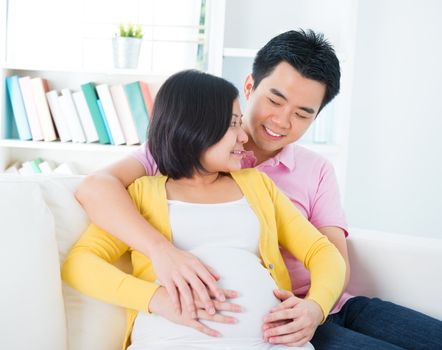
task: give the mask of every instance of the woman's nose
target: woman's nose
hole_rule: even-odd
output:
[[[241,127],[240,126],[239,131],[237,137],[238,142],[239,142],[243,144],[247,142],[248,140],[248,136],[244,129]]]

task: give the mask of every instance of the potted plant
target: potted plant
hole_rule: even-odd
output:
[[[113,46],[114,66],[117,68],[137,68],[140,49],[143,36],[141,25],[136,26],[130,22],[127,26],[120,24],[119,31],[112,40]]]

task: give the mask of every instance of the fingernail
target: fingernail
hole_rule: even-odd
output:
[[[224,295],[220,294],[218,299],[220,300],[218,301],[224,302],[226,299]]]
[[[214,314],[216,313],[216,310],[212,307],[209,308],[209,313],[213,315]]]

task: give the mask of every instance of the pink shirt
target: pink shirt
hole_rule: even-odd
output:
[[[305,148],[295,144],[290,144],[282,149],[280,153],[255,167],[265,173],[274,181],[281,191],[287,195],[304,216],[317,228],[332,226],[343,228],[347,237],[347,225],[345,215],[340,200],[339,190],[334,170],[330,162],[321,156]],[[281,252],[290,274],[294,294],[300,297],[304,297],[310,288],[310,275],[303,265],[281,247]],[[147,175],[154,175],[159,170],[149,151],[144,145],[132,154],[144,166]],[[249,150],[241,163],[244,168],[255,166],[256,159]],[[331,313],[337,313],[348,299],[353,297],[345,291]]]

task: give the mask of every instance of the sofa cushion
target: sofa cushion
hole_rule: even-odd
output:
[[[66,324],[59,268],[58,254],[52,215],[45,203],[40,187],[36,183],[19,181],[6,177],[0,177],[0,220],[1,226],[0,235],[3,248],[0,257],[0,272],[2,280],[2,296],[0,300],[0,324],[2,337],[1,343],[3,349],[67,349],[66,338]]]
[[[123,308],[101,302],[82,294],[63,283],[63,291],[68,329],[68,340],[69,350],[119,350],[124,340],[126,325],[126,313]],[[64,261],[72,246],[87,227],[89,222],[86,214],[74,197],[73,192],[83,178],[79,176],[64,176],[39,181],[46,202],[53,215],[59,252],[60,262]]]

